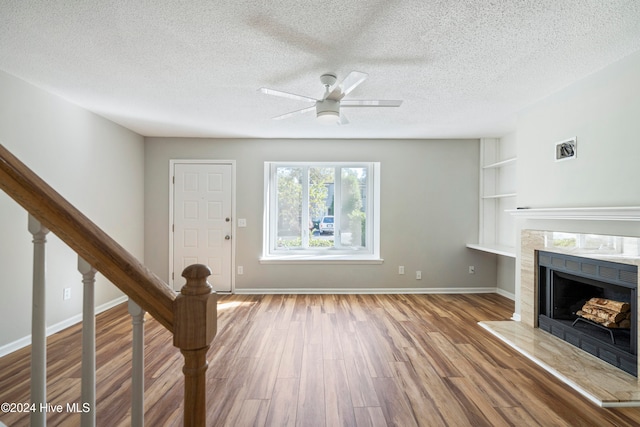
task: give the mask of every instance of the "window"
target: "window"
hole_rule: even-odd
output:
[[[380,261],[379,254],[379,163],[315,163],[265,162],[265,197],[264,250],[262,261]]]
[[[580,253],[619,254],[624,255],[635,256],[639,253],[640,249],[637,244],[634,244],[633,239],[629,239],[624,237],[603,235],[560,232],[547,232],[545,235],[545,248],[557,248],[576,251]]]

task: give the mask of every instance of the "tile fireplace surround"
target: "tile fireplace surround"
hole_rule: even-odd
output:
[[[624,237],[625,252],[618,253],[609,246],[582,249],[570,246],[566,247],[554,245],[554,231],[522,230],[521,236],[520,267],[520,321],[480,322],[480,325],[564,382],[597,405],[605,407],[640,406],[640,382],[637,378],[538,328],[537,315],[537,262],[536,251],[540,250],[639,266],[640,276],[640,238]],[[612,236],[599,236],[615,241],[618,246],[623,239]],[[587,239],[589,235],[572,233],[578,240]],[[640,301],[640,289],[637,293]]]

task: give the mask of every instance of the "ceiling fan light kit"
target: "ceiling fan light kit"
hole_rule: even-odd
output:
[[[323,101],[318,101],[316,104],[316,116],[319,121],[323,123],[338,123],[340,116],[340,102],[327,99]]]
[[[336,85],[337,75],[330,73],[326,73],[320,76],[320,81],[325,89],[324,96],[320,99],[316,99],[305,96],[263,87],[259,89],[264,94],[276,96],[308,102],[315,102],[314,106],[308,107],[274,117],[273,119],[278,120],[313,111],[315,108],[317,120],[326,123],[330,123],[347,124],[348,122],[345,117],[340,111],[341,103],[342,99],[364,81],[369,76],[365,73],[356,71],[352,71],[340,84]],[[403,102],[399,100],[346,100],[343,106],[347,107],[399,107]]]

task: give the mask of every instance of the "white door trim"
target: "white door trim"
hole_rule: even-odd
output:
[[[236,236],[237,232],[236,217],[236,160],[200,159],[170,159],[169,164],[169,180],[168,184],[169,192],[169,220],[168,224],[169,242],[168,276],[168,283],[171,288],[175,289],[172,273],[174,258],[174,235],[173,231],[174,217],[174,187],[173,189],[175,165],[180,164],[204,164],[227,165],[231,166],[232,183],[231,194],[232,229],[231,254],[231,293],[235,293],[236,265]],[[177,275],[182,272],[176,272]]]

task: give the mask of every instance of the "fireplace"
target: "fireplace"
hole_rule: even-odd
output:
[[[512,320],[480,322],[480,325],[582,395],[602,407],[640,407],[640,382],[638,377],[623,370],[540,328],[540,302],[539,277],[551,270],[558,270],[554,284],[576,275],[583,286],[603,287],[599,282],[609,282],[610,277],[624,277],[624,285],[635,287],[640,281],[640,275],[632,276],[640,267],[640,237],[548,231],[522,228],[520,235],[519,250],[516,260],[516,287],[515,310]],[[632,209],[606,208],[604,213],[599,209],[573,209],[561,219],[597,219],[611,221],[640,221],[640,207]],[[639,342],[640,296],[637,289],[631,324],[636,325],[633,334],[629,326],[629,348],[633,341]],[[544,252],[586,259],[579,262],[571,258],[557,258],[545,264]],[[603,261],[630,266],[634,269],[607,269],[609,264],[593,265]],[[555,219],[566,211],[549,213]],[[603,340],[603,349],[612,341],[609,337]],[[585,270],[596,273],[585,275],[581,265],[588,265]],[[536,216],[524,209],[520,215]],[[538,265],[541,252],[544,269]],[[574,323],[561,318],[557,323]],[[574,325],[578,328],[586,328],[587,325]],[[541,302],[551,308],[546,299]],[[614,222],[611,228],[622,222]],[[622,342],[615,337],[617,343]]]
[[[638,337],[637,324],[637,287],[638,277],[637,266],[538,250],[537,274],[538,304],[538,324],[539,328],[637,377],[637,341]],[[624,313],[616,314],[618,322],[604,322],[599,318],[594,320],[582,316],[590,316],[582,311],[586,303],[592,299],[602,302],[614,302],[619,307],[624,307]]]

